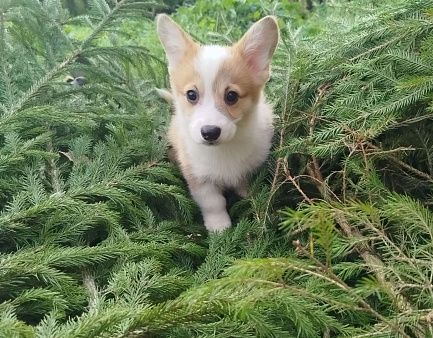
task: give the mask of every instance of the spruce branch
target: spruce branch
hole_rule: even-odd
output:
[[[312,261],[333,281],[338,286],[347,292],[355,300],[368,312],[392,329],[393,332],[397,333],[406,338],[411,338],[396,324],[391,322],[376,311],[360,296],[354,291],[342,280],[332,271],[333,270],[322,263],[317,259],[313,256],[300,244],[299,240],[294,240],[293,244],[301,253]]]
[[[70,56],[50,71],[44,76],[32,85],[30,89],[26,91],[16,103],[12,105],[3,118],[2,123],[6,123],[7,119],[11,117],[23,109],[27,103],[37,95],[38,95],[41,90],[68,65],[75,61],[75,59],[81,54],[81,49],[78,49]]]
[[[374,273],[378,281],[387,286],[388,294],[399,311],[411,311],[412,307],[410,303],[401,293],[397,292],[397,287],[391,283],[384,272],[385,264],[378,256],[374,254],[374,250],[366,243],[361,243],[361,245],[357,245],[355,249],[366,264],[369,269]],[[335,220],[341,227],[347,237],[352,238],[352,237],[361,238],[362,236],[359,230],[349,224],[346,220],[342,212],[337,211],[335,214]],[[374,231],[383,239],[385,238],[383,234],[379,232],[373,225],[370,229]]]
[[[125,4],[125,0],[116,3],[113,9],[106,15],[103,18],[88,37],[83,41],[79,47],[72,51],[70,56],[50,70],[47,74],[33,84],[21,97],[18,101],[9,108],[2,122],[3,124],[9,118],[19,112],[25,107],[27,103],[40,93],[48,84],[52,80],[62,72],[65,68],[76,60],[96,38],[98,34],[102,32]]]
[[[345,125],[345,130],[347,130],[350,134],[354,135],[356,147],[352,148],[351,154],[358,152],[362,153],[365,160],[366,166],[368,166],[367,161],[368,156],[372,155],[381,154],[389,154],[395,152],[405,151],[409,150],[413,150],[413,148],[395,148],[391,150],[384,150],[377,146],[372,143],[372,142],[365,139],[360,135],[349,127]],[[425,179],[430,182],[433,182],[433,177],[413,167],[391,155],[390,154],[389,159],[395,163],[415,174]]]
[[[368,312],[368,310],[362,307],[358,307],[351,304],[340,302],[334,299],[316,294],[305,290],[300,288],[294,287],[283,282],[275,282],[266,280],[247,278],[240,281],[251,282],[257,284],[262,284],[271,286],[277,290],[282,289],[287,290],[299,295],[304,296],[325,302],[333,304],[338,307],[347,309],[355,311],[361,311]]]
[[[402,40],[405,36],[398,36],[394,38],[381,44],[363,52],[359,54],[348,59],[347,62],[353,62],[363,57],[373,53],[379,50],[383,49],[391,44],[392,44],[398,41],[398,40]]]
[[[393,156],[388,157],[394,162],[400,166],[413,173],[419,176],[432,183],[433,183],[433,177],[417,169],[398,159]],[[384,152],[380,148],[374,145],[370,142],[366,142],[366,143],[369,147],[377,152]]]

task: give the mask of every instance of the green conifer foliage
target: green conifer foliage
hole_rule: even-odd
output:
[[[136,315],[155,317],[157,312],[151,306],[175,297],[193,283],[186,266],[193,267],[204,257],[204,247],[195,239],[187,236],[197,230],[181,226],[191,222],[195,207],[187,196],[185,188],[172,166],[165,162],[166,146],[160,121],[154,117],[157,106],[149,100],[150,83],[161,62],[150,54],[144,46],[128,46],[118,41],[116,30],[126,18],[136,17],[143,21],[157,4],[140,1],[107,2],[99,0],[89,1],[91,11],[88,16],[70,18],[59,0],[25,0],[0,2],[0,78],[0,184],[1,188],[0,237],[0,337],[88,337],[121,332],[133,324]],[[65,25],[79,25],[91,32],[82,40],[73,38],[65,32]],[[63,79],[71,75],[85,76],[85,86],[74,86]],[[169,110],[164,107],[158,111],[166,116]]]
[[[433,0],[374,0],[312,2],[308,1],[198,1],[195,7],[184,5],[172,16],[202,42],[234,42],[252,22],[267,14],[276,14],[282,32],[266,92],[277,116],[273,151],[267,164],[252,179],[246,200],[228,196],[234,227],[221,233],[207,234],[178,170],[166,160],[165,126],[171,110],[152,90],[167,83],[167,71],[152,22],[154,13],[165,8],[160,2],[87,0],[88,14],[71,18],[62,0],[0,0],[0,337],[62,338],[93,337],[428,337],[433,334],[433,287],[432,283],[433,241],[432,185],[433,181],[432,101]]]
[[[432,173],[429,168],[432,161],[431,133],[432,129],[430,70],[433,1],[386,1],[380,4],[368,1],[349,2],[332,1],[315,13],[323,18],[318,25],[296,28],[290,20],[282,27],[282,42],[275,60],[269,93],[279,115],[274,154],[270,162],[270,184],[259,187],[253,183],[249,213],[268,233],[278,222],[275,210],[284,204],[292,207],[284,209],[282,228],[293,242],[287,252],[273,253],[266,258],[243,258],[224,270],[222,279],[211,281],[191,292],[218,301],[220,297],[226,301],[225,308],[241,316],[236,319],[249,326],[253,336],[274,337],[370,336],[381,337],[424,337],[432,335],[431,272],[432,253],[431,222]],[[313,27],[318,31],[313,37],[307,30]]]

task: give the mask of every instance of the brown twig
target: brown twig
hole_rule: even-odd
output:
[[[391,160],[402,167],[421,177],[422,177],[431,182],[433,182],[433,177],[413,167],[398,159],[393,156],[389,156],[390,161]],[[366,141],[366,143],[369,147],[377,152],[383,152],[383,150],[370,142]]]
[[[379,153],[383,153],[388,152],[375,145],[369,141],[363,138],[358,134],[347,126],[345,126],[345,130],[354,135],[356,144],[359,146],[362,151],[366,165],[366,168],[368,168],[368,164],[367,157]],[[433,177],[415,168],[400,160],[393,156],[388,156],[389,159],[400,166],[413,173],[429,181],[429,182],[433,182]],[[399,150],[408,150],[407,148]],[[367,146],[368,148],[364,147]],[[373,150],[374,152],[370,151]]]
[[[284,183],[278,186],[277,185],[278,180],[281,169],[281,167],[284,163],[284,158],[280,157],[277,160],[274,176],[272,182],[270,191],[270,195],[267,202],[264,215],[263,224],[263,229],[265,226],[266,218],[268,214],[273,196]],[[283,147],[285,136],[285,126],[288,118],[289,104],[288,100],[289,96],[289,81],[287,81],[285,93],[281,118],[281,122],[279,140],[279,150]]]
[[[291,174],[289,170],[285,164],[284,165],[283,169],[287,179],[291,182],[307,202],[311,205],[313,205],[313,201],[309,198],[301,188],[299,184],[297,183],[295,179]]]
[[[315,101],[311,109],[311,115],[309,121],[309,137],[312,138],[314,133],[316,120],[318,118],[317,113],[318,107],[320,106],[321,100],[329,88],[333,84],[327,83],[318,88],[317,93],[318,91],[317,97],[316,95]],[[323,188],[324,181],[323,176],[321,172],[320,167],[318,160],[315,156],[312,156],[311,161],[311,166],[308,164],[306,169],[309,175],[313,178],[315,182],[317,187],[322,195],[324,195],[324,186]]]

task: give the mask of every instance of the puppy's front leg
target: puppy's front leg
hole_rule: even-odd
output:
[[[210,183],[201,183],[190,186],[190,189],[192,196],[199,206],[203,215],[205,226],[209,231],[221,231],[231,226],[231,221],[226,209],[226,200],[222,193],[221,189],[215,185]]]
[[[246,179],[242,179],[244,180],[240,181],[238,185],[235,189],[236,193],[241,197],[243,198],[247,198],[249,196],[248,191],[248,180]]]

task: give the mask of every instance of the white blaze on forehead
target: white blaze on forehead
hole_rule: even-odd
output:
[[[228,58],[230,54],[227,49],[220,46],[206,46],[202,48],[195,61],[195,67],[202,79],[204,86],[204,95],[206,96],[202,98],[206,101],[212,98],[213,88],[213,84],[216,77],[219,69],[223,61]]]
[[[200,51],[194,61],[194,67],[200,77],[201,82],[203,86],[199,88],[199,103],[194,108],[194,113],[189,123],[190,135],[195,142],[200,143],[204,142],[201,132],[202,127],[206,125],[212,125],[221,128],[221,134],[217,141],[224,142],[232,139],[236,131],[236,126],[230,118],[221,113],[216,107],[213,87],[220,68],[222,64],[227,58],[231,57],[231,53],[225,48],[218,46],[207,46],[201,48]]]

